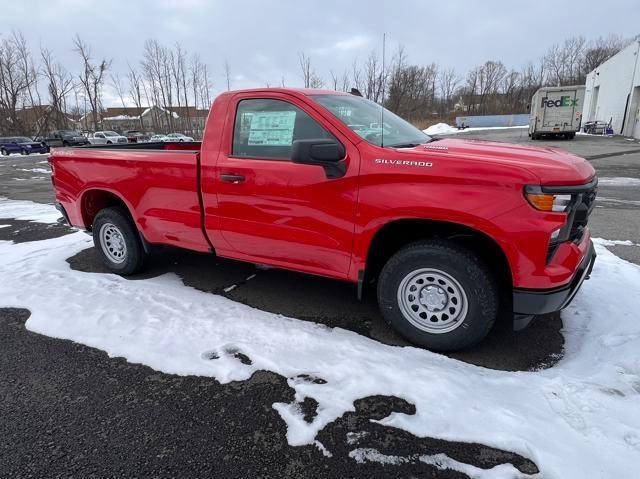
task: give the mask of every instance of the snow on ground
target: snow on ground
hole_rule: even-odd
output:
[[[637,315],[640,304],[640,268],[619,258],[596,241],[599,256],[591,280],[587,281],[573,304],[563,314],[566,356],[552,368],[535,372],[503,372],[478,367],[417,348],[388,346],[349,331],[269,313],[185,286],[174,273],[146,280],[130,281],[115,275],[72,271],[65,259],[91,246],[91,239],[79,232],[54,239],[16,244],[0,240],[0,277],[12,279],[0,282],[0,307],[25,307],[32,313],[25,326],[31,331],[96,347],[116,356],[171,374],[209,376],[223,383],[248,379],[256,370],[269,370],[287,377],[299,403],[307,396],[318,401],[318,413],[312,423],[306,423],[298,403],[273,405],[287,425],[290,445],[314,444],[317,431],[353,408],[355,399],[373,395],[395,395],[416,405],[416,415],[394,413],[378,422],[422,436],[480,443],[512,451],[532,459],[540,467],[543,478],[637,478],[640,438],[640,325]],[[58,213],[51,206],[5,200],[0,201],[0,218],[10,217],[50,223]],[[474,477],[525,477],[511,466],[484,470],[440,456],[425,456],[423,462],[462,470]],[[351,438],[353,460],[410,460],[357,449],[358,438]],[[244,364],[238,357],[239,352],[251,359],[252,364]],[[324,379],[327,383],[317,384],[302,375]]]
[[[457,471],[467,475],[472,478],[497,479],[501,479],[517,477],[527,477],[517,473],[511,464],[502,464],[489,469],[482,469],[475,466],[463,463],[450,458],[444,454],[426,455],[417,454],[409,456],[386,455],[381,453],[375,449],[369,448],[355,448],[348,455],[359,463],[374,462],[382,464],[395,465],[417,461],[432,465],[441,470],[447,469]]]
[[[18,171],[33,172],[38,173],[42,173],[51,174],[51,170],[43,168],[39,168],[25,169],[20,168],[16,170]]]
[[[601,186],[640,186],[640,178],[626,177],[598,177],[598,184]]]
[[[472,131],[493,130],[521,129],[528,128],[528,126],[520,126],[498,127],[474,127],[466,128],[463,130],[445,123],[439,123],[426,128],[423,132],[430,136],[439,135],[448,135],[455,134]]]
[[[10,200],[0,197],[0,218],[11,218],[28,221],[34,221],[42,223],[52,224],[56,223],[61,216],[59,212],[51,205],[36,203],[28,201],[22,201]]]

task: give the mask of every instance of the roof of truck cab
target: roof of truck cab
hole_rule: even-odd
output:
[[[307,96],[320,95],[349,95],[349,93],[339,91],[322,89],[300,88],[256,88],[252,89],[248,89],[234,90],[227,92],[231,94],[246,93],[271,92],[269,93],[295,93]]]

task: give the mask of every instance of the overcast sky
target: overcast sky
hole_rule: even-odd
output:
[[[640,0],[518,1],[456,0],[422,1],[417,0],[369,1],[327,0],[318,1],[198,0],[0,0],[0,34],[5,35],[12,29],[21,29],[34,51],[41,45],[53,50],[55,56],[71,70],[77,70],[79,62],[72,48],[72,38],[76,33],[93,48],[94,55],[113,59],[113,70],[124,74],[128,61],[135,65],[141,59],[144,39],[155,38],[169,46],[179,41],[190,53],[197,52],[211,70],[215,93],[225,89],[223,70],[227,59],[233,76],[232,88],[278,85],[283,77],[288,86],[301,85],[297,54],[303,51],[311,58],[312,65],[319,75],[328,80],[330,68],[340,73],[356,59],[363,61],[373,49],[381,50],[382,31],[387,33],[388,56],[402,43],[411,63],[422,64],[433,62],[456,69],[463,74],[470,67],[490,59],[501,60],[509,67],[519,68],[529,60],[536,60],[552,44],[572,35],[583,35],[589,39],[612,33],[629,36],[640,33]],[[108,91],[105,103],[118,103]]]

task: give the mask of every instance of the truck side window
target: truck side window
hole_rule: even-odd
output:
[[[238,157],[289,160],[293,141],[301,139],[334,139],[334,137],[303,111],[295,106],[285,101],[270,99],[249,99],[240,101],[237,108],[234,129],[232,155]]]

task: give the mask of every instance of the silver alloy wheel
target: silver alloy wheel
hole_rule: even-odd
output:
[[[106,223],[101,226],[99,234],[100,243],[103,251],[109,260],[115,263],[119,264],[125,261],[127,250],[124,237],[119,229],[113,223]]]
[[[466,293],[458,281],[446,272],[440,270],[428,268],[423,268],[411,272],[402,280],[398,288],[397,295],[398,304],[403,315],[412,325],[426,332],[438,334],[451,332],[462,324],[467,314],[468,304]]]

